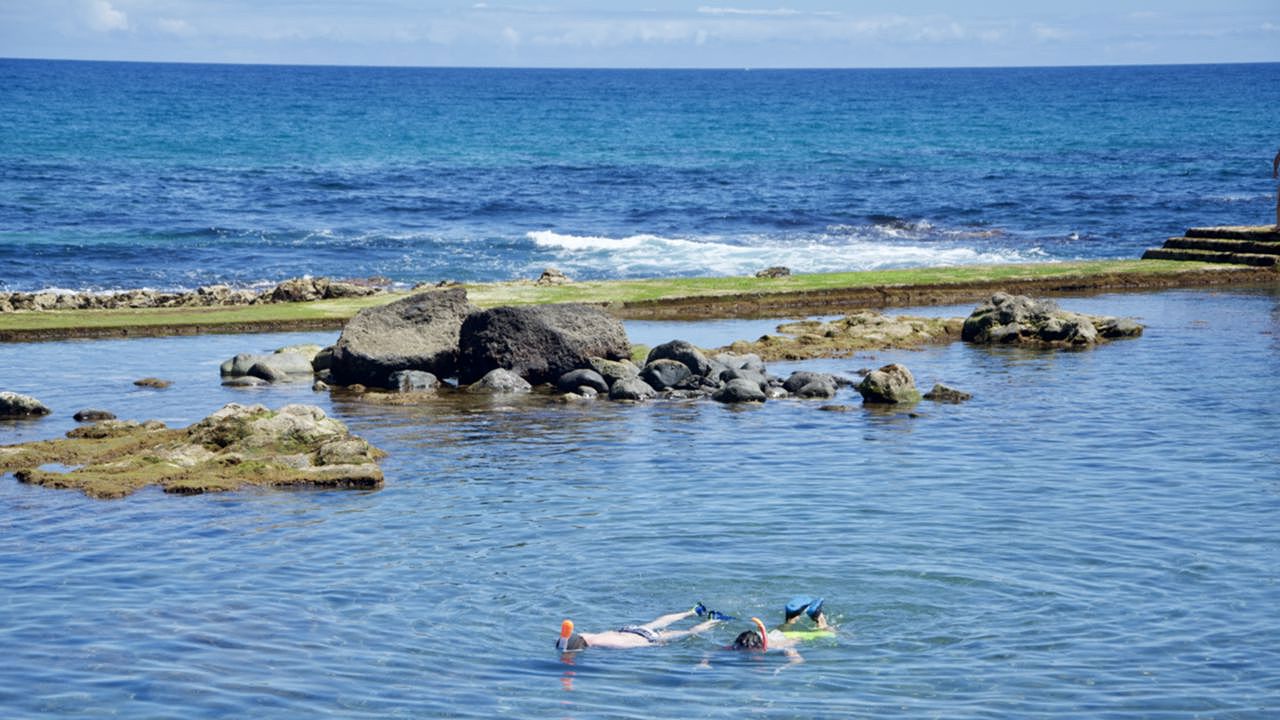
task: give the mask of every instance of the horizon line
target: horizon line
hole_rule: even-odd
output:
[[[0,61],[177,65],[244,67],[387,69],[470,70],[589,71],[727,71],[738,72],[761,71],[836,71],[859,70],[871,71],[938,70],[1057,69],[1173,67],[1268,65],[1280,64],[1280,60],[1258,61],[1221,61],[1169,63],[1062,64],[1040,65],[967,65],[909,66],[700,66],[641,66],[469,65],[353,64],[294,62],[253,62],[219,61],[107,59],[40,57],[14,57],[0,56]]]

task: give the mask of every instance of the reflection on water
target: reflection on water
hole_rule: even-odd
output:
[[[784,400],[742,410],[707,402],[560,404],[545,396],[501,399],[448,396],[408,406],[373,405],[312,392],[305,384],[248,391],[219,387],[216,367],[225,357],[333,335],[221,336],[0,347],[0,387],[35,394],[56,410],[48,419],[0,426],[0,443],[54,437],[74,425],[69,415],[83,406],[186,425],[227,402],[317,403],[388,452],[386,488],[375,492],[270,492],[172,498],[152,490],[110,503],[0,479],[0,603],[0,703],[8,716],[361,717],[835,717],[1265,717],[1280,692],[1280,629],[1275,621],[1280,493],[1275,471],[1280,416],[1269,401],[1280,389],[1275,294],[1175,292],[1062,300],[1070,310],[1141,316],[1148,335],[1088,352],[1057,353],[950,346],[772,367],[779,375],[799,367],[846,373],[895,361],[908,365],[923,388],[942,381],[975,394],[969,403],[872,412],[842,389],[849,412],[821,412],[817,403]],[[719,651],[743,627],[732,622],[700,638],[628,652],[586,651],[564,665],[552,645],[562,618],[599,630],[705,602],[730,614],[778,620],[787,598],[799,592],[823,595],[840,637],[804,647],[804,664]],[[654,338],[700,340],[697,326],[647,327]],[[131,381],[150,374],[175,381],[168,390],[138,390]]]

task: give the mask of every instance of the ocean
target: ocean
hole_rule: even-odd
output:
[[[344,278],[385,277],[397,283],[525,279],[552,265],[579,279],[748,274],[774,264],[805,272],[953,264],[1131,257],[1192,225],[1268,223],[1275,212],[1269,162],[1280,140],[1267,108],[1280,107],[1280,64],[1000,69],[751,71],[461,69],[250,66],[0,60],[0,290],[187,289],[216,282],[256,287],[303,274]]]
[[[777,400],[749,408],[689,401],[557,403],[551,396],[437,398],[395,407],[288,383],[248,389],[221,386],[218,365],[230,356],[302,342],[333,344],[336,331],[0,344],[0,389],[38,396],[54,413],[37,420],[0,420],[0,445],[62,437],[84,407],[185,427],[228,403],[315,404],[388,453],[380,491],[269,491],[171,497],[151,488],[112,502],[0,478],[0,718],[858,718],[1260,720],[1280,715],[1280,453],[1280,287],[1274,285],[1057,298],[1067,310],[1138,318],[1145,335],[1080,352],[950,344],[770,366],[780,376],[802,368],[857,378],[860,369],[902,362],[924,390],[939,381],[974,394],[965,404],[870,409],[846,386],[826,413],[817,401]],[[578,278],[741,274],[779,263],[800,271],[1129,257],[1190,225],[1262,223],[1272,218],[1280,65],[896,71],[604,71],[202,66],[0,60],[0,289],[182,289],[220,281],[252,287],[303,274],[416,281],[526,279],[551,264]],[[775,625],[793,594],[821,595],[839,634],[803,644],[802,661],[722,650],[747,625],[736,621],[661,647],[561,656],[553,645],[564,617],[593,632],[705,604]],[[627,322],[631,341],[651,345],[678,337],[708,348],[769,333],[775,321]],[[973,305],[900,310],[963,317]],[[146,375],[173,381],[164,391],[132,385]]]

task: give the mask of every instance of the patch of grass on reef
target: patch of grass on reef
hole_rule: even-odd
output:
[[[469,300],[483,307],[510,304],[644,302],[691,297],[712,297],[720,295],[794,293],[870,287],[952,284],[962,285],[1007,281],[1123,274],[1154,275],[1229,268],[1220,264],[1170,261],[1134,260],[1111,260],[1054,263],[957,266],[793,275],[777,278],[758,278],[751,276],[685,278],[577,282],[555,286],[540,286],[527,282],[466,285]]]
[[[1142,287],[1143,278],[1210,275],[1216,279],[1235,275],[1257,282],[1259,269],[1209,263],[1149,260],[1108,260],[1053,263],[961,266],[793,275],[777,278],[745,276],[573,282],[563,285],[542,286],[530,281],[465,284],[471,302],[481,307],[572,302],[611,304],[624,309],[628,305],[703,298],[753,296],[765,299],[772,295],[813,293],[895,287],[987,285],[993,283],[1080,278],[1080,287],[1088,289],[1090,279],[1125,277]],[[306,302],[219,307],[52,311],[0,313],[0,340],[22,340],[80,336],[144,334],[174,334],[182,332],[235,332],[268,329],[338,328],[362,309],[394,301],[409,293],[388,293],[375,296]],[[704,311],[709,318],[716,316],[714,307]]]

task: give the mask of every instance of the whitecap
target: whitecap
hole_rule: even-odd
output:
[[[938,241],[903,240],[894,229],[875,226],[865,228],[842,227],[838,233],[813,233],[789,235],[748,235],[731,240],[717,235],[673,238],[644,233],[622,237],[565,234],[547,230],[528,232],[527,237],[539,248],[550,253],[561,268],[571,274],[601,277],[628,277],[710,275],[747,275],[767,266],[784,265],[799,273],[829,272],[946,265],[1015,263],[1044,259],[1045,253],[1038,248],[1022,250],[1007,247],[978,249],[956,241],[974,237],[963,233]],[[923,223],[911,225],[916,233],[933,231],[933,226]]]

